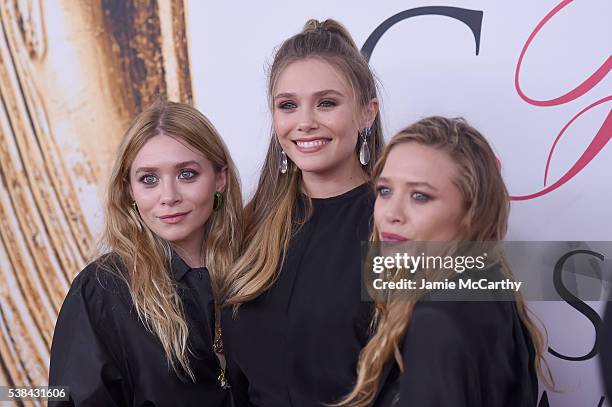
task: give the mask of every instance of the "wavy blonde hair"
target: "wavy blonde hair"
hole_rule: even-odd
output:
[[[132,199],[129,192],[129,171],[137,154],[147,141],[158,135],[169,136],[187,145],[211,161],[216,173],[226,167],[227,175],[224,206],[210,215],[205,227],[203,253],[211,277],[213,293],[217,305],[226,288],[226,275],[239,253],[242,239],[242,202],[240,186],[235,167],[224,143],[211,122],[196,109],[186,104],[164,101],[160,99],[136,117],[127,131],[119,148],[109,183],[106,202],[104,231],[99,250],[119,257],[125,270],[119,269],[110,262],[112,270],[126,282],[135,308],[141,321],[161,342],[169,365],[181,379],[196,380],[189,364],[188,328],[182,304],[171,269],[172,248],[168,242],[153,233],[130,203]]]
[[[305,209],[303,218],[297,219],[295,211],[300,198],[301,184],[301,171],[294,165],[290,165],[287,174],[280,174],[280,163],[281,147],[272,129],[271,139],[257,188],[255,193],[245,208],[246,227],[245,232],[245,240],[248,244],[243,255],[238,261],[232,272],[227,304],[234,307],[235,312],[242,303],[253,300],[271,287],[276,280],[284,262],[284,257],[291,237],[299,225],[307,221],[312,211],[311,201],[305,197],[303,204]],[[273,95],[277,80],[284,69],[294,62],[310,58],[316,58],[331,64],[344,78],[352,89],[359,107],[365,109],[373,99],[377,97],[376,82],[367,62],[358,49],[346,28],[334,20],[329,19],[322,22],[315,20],[307,21],[301,33],[295,35],[286,40],[277,51],[270,70],[268,85],[269,104],[273,112]],[[378,112],[371,127],[371,135],[368,140],[368,144],[372,159],[363,169],[368,180],[383,145],[383,139],[379,113]],[[359,149],[359,141],[355,147],[355,158]]]
[[[390,140],[375,167],[373,174],[374,182],[378,180],[391,150],[397,145],[410,142],[425,145],[446,152],[457,165],[459,177],[454,181],[464,199],[466,213],[463,219],[458,240],[477,242],[494,242],[503,240],[506,233],[510,207],[510,199],[499,169],[497,160],[493,151],[485,138],[462,118],[451,119],[435,116],[423,119],[401,131]],[[395,298],[388,300],[380,298],[376,299],[376,312],[373,322],[375,329],[374,334],[366,346],[361,350],[357,371],[358,375],[355,387],[337,406],[365,407],[374,402],[380,385],[381,374],[386,362],[393,357],[403,372],[404,366],[399,344],[410,323],[414,308],[420,298],[424,293],[409,299]],[[545,350],[545,339],[530,316],[529,311],[520,293],[516,294],[516,302],[519,318],[526,328],[534,345],[536,355],[535,366],[540,376],[548,383],[554,383],[543,357]],[[379,231],[374,225],[371,241],[378,240]],[[511,273],[506,266],[504,272]]]

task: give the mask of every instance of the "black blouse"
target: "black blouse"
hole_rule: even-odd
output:
[[[59,314],[52,343],[49,382],[50,386],[69,386],[71,402],[50,402],[49,406],[207,406],[215,407],[229,406],[229,392],[221,389],[217,381],[219,363],[213,351],[214,309],[210,278],[206,268],[191,268],[175,255],[172,260],[172,269],[183,303],[189,330],[189,344],[192,354],[190,361],[197,382],[181,381],[168,365],[163,348],[157,337],[148,331],[138,318],[125,283],[118,277],[103,267],[100,259],[86,267],[74,280]],[[118,265],[116,257],[112,261],[108,255],[106,262],[111,261]]]
[[[242,305],[234,319],[231,308],[222,313],[222,323],[229,378],[236,406],[282,407],[297,406],[301,407],[318,406],[337,401],[351,390],[356,376],[356,364],[360,350],[367,343],[369,323],[372,315],[372,303],[361,302],[360,242],[368,240],[373,206],[373,193],[370,184],[365,184],[342,195],[326,199],[313,199],[313,214],[292,239],[278,279],[272,288],[251,302]]]
[[[404,337],[402,350],[404,369],[402,374],[394,361],[389,362],[383,372],[382,387],[374,407],[533,407],[537,405],[538,383],[534,364],[535,352],[531,339],[519,318],[515,303],[511,301],[498,301],[500,294],[507,298],[507,292],[492,293],[490,300],[480,297],[481,301],[468,301],[446,300],[443,290],[429,294],[415,306],[412,318]],[[465,279],[471,274],[466,272]]]

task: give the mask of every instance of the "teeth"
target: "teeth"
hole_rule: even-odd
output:
[[[311,141],[296,141],[296,143],[299,147],[306,148],[310,148],[324,145],[330,142],[328,141],[330,140],[315,140]]]

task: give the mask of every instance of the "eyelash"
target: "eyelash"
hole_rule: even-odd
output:
[[[198,173],[194,170],[188,169],[184,169],[179,172],[179,176],[178,179],[182,179],[190,181],[197,177]],[[185,174],[186,173],[190,174],[190,176],[186,178],[185,177],[181,177],[181,175]]]
[[[336,101],[332,100],[322,100],[319,104],[318,106],[320,107],[327,108],[331,108],[337,106],[337,105]],[[322,105],[327,104],[324,106]]]
[[[145,174],[139,178],[139,181],[147,186],[153,185],[156,181],[157,183],[157,176],[156,176],[152,174]],[[155,178],[155,180],[151,182],[146,182],[145,180],[150,177],[153,178]]]
[[[413,191],[410,195],[412,199],[418,203],[423,203],[428,202],[431,198],[429,195],[418,191]],[[382,185],[376,188],[377,195],[383,198],[388,196],[392,194],[392,189],[386,186]]]
[[[283,110],[290,110],[295,109],[297,108],[297,104],[293,102],[289,101],[285,101],[278,104],[277,108]],[[336,101],[327,99],[326,100],[322,100],[317,106],[317,107],[324,108],[331,108],[336,107],[338,103]]]
[[[386,186],[378,186],[376,189],[377,195],[383,197],[388,195],[392,192],[390,192],[390,188]],[[383,192],[383,190],[387,190],[389,192]]]
[[[278,108],[282,110],[287,110],[294,109],[298,106],[295,103],[286,101],[285,102],[281,102],[278,106]]]
[[[420,203],[422,203],[426,202],[430,200],[430,196],[426,194],[421,192],[416,191],[411,194],[411,198],[416,201]],[[421,196],[421,198],[417,198],[416,196]]]
[[[181,169],[176,179],[187,181],[191,181],[195,179],[199,175],[197,171],[189,169]],[[138,180],[146,186],[151,186],[158,182],[158,178],[155,174],[143,174]],[[155,178],[155,180],[148,182],[145,181],[148,177]],[[187,177],[185,177],[184,174],[191,174]]]

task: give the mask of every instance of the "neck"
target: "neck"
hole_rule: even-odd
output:
[[[353,189],[367,181],[367,177],[362,168],[359,162],[355,159],[340,167],[329,171],[317,173],[313,172],[302,172],[302,177],[305,193],[312,198],[327,198],[340,195]]]
[[[202,251],[203,241],[195,241],[193,242],[182,242],[180,243],[176,242],[172,245],[177,254],[182,258],[189,267],[194,268],[204,267],[204,256]]]

